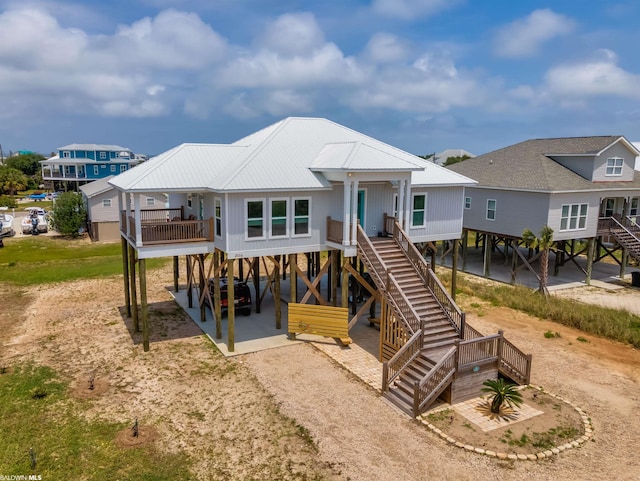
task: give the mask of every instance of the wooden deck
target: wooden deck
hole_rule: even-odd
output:
[[[167,244],[198,242],[214,242],[213,218],[201,220],[195,219],[184,219],[184,213],[183,208],[177,209],[149,209],[140,211],[140,236],[138,236],[135,217],[131,215],[127,215],[127,211],[121,211],[121,232],[137,245],[139,239],[143,246],[149,246]]]

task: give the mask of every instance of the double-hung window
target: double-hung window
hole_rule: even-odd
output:
[[[111,199],[103,199],[102,203],[104,208],[105,207],[107,208],[111,207]]]
[[[621,176],[624,162],[623,158],[614,157],[607,159],[606,170],[606,176]]]
[[[147,197],[146,200],[146,206],[149,207],[155,206],[155,198],[149,197]]]
[[[636,216],[638,215],[639,207],[639,199],[638,197],[634,197],[630,199],[630,204],[629,215],[632,216]]]
[[[489,220],[494,221],[496,218],[497,205],[497,201],[494,199],[488,199],[487,202],[486,220]]]
[[[262,199],[246,200],[246,212],[247,226],[246,235],[248,239],[265,239],[264,218],[264,207],[265,201]]]
[[[287,199],[283,198],[274,198],[270,200],[271,228],[270,237],[275,238],[288,236],[287,217]]]
[[[95,165],[93,171],[94,169],[94,175],[97,176],[99,175],[99,166]]]
[[[310,235],[310,218],[311,198],[293,198],[293,236],[305,236]]]
[[[464,202],[464,209],[470,209],[471,207],[471,197],[465,197]]]
[[[588,208],[588,204],[568,204],[562,205],[560,231],[579,230],[585,229],[586,225]]]
[[[421,227],[425,227],[426,215],[426,194],[412,194],[412,209],[411,226],[412,228]]]
[[[223,236],[222,235],[221,228],[221,199],[219,198],[215,198],[214,203],[215,228],[215,235],[219,237]]]

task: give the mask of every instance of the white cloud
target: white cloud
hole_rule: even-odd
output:
[[[308,13],[298,13],[296,14],[284,14],[268,25],[265,32],[259,41],[260,47],[267,50],[287,55],[299,55],[311,52],[321,47],[325,42],[324,35],[312,14]]]
[[[464,0],[373,0],[372,7],[374,12],[383,16],[388,16],[408,20],[435,15],[441,11],[452,8]]]
[[[549,70],[545,77],[545,87],[549,94],[557,98],[577,99],[598,96],[614,96],[640,99],[640,74],[630,73],[617,65],[617,56],[610,50],[603,49],[596,52],[596,58],[588,61],[555,67]]]
[[[522,57],[529,57],[535,55],[543,44],[554,38],[571,33],[576,27],[575,21],[568,17],[555,13],[548,9],[540,9],[532,12],[529,16],[515,21],[501,28],[495,36],[495,52],[498,56],[515,58]]]
[[[365,56],[375,63],[388,63],[405,60],[408,54],[408,49],[405,43],[396,36],[388,33],[377,33],[370,38],[365,49]]]

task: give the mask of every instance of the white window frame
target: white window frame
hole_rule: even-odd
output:
[[[187,197],[187,207],[190,209],[192,209],[193,202],[192,201],[193,197],[192,194],[188,194]]]
[[[285,238],[289,237],[290,228],[289,227],[289,210],[290,202],[288,197],[274,197],[269,199],[268,206],[269,204],[269,238],[277,239],[280,238]],[[285,202],[285,214],[284,218],[280,217],[274,219],[284,219],[285,233],[281,235],[275,235],[273,232],[273,222],[274,218],[273,211],[273,202]]]
[[[310,237],[312,229],[312,197],[292,197],[291,202],[291,228],[290,232],[292,237],[296,238],[303,237]],[[296,210],[295,212],[296,202],[300,200],[304,200],[308,201],[308,216],[296,216]],[[303,218],[307,217],[308,232],[301,234],[296,234],[296,228],[295,230],[296,222],[296,218]]]
[[[615,176],[617,177],[622,176],[624,163],[624,159],[619,157],[612,157],[607,159],[605,176],[610,177]]]
[[[486,220],[493,221],[495,221],[497,216],[497,200],[495,199],[487,199],[486,212]],[[490,208],[490,203],[493,202],[493,208]],[[491,211],[493,213],[493,217],[490,216]]]
[[[94,175],[97,176],[99,175],[99,166],[95,165],[94,166]]]
[[[471,197],[467,196],[464,199],[464,209],[469,210],[471,207]]]
[[[121,164],[120,167],[120,171],[121,173],[126,171],[127,170],[127,166],[125,164]]]
[[[564,232],[586,230],[587,226],[588,212],[588,203],[576,203],[574,204],[563,204],[561,207],[560,232]],[[567,211],[565,216],[565,207]],[[563,222],[565,226],[563,229]],[[572,227],[572,221],[574,224]]]
[[[149,207],[154,207],[155,205],[155,198],[151,197],[146,197],[146,206]]]
[[[107,158],[107,153],[102,151],[103,152],[99,152],[99,156],[100,160],[106,160]]]
[[[244,211],[245,241],[265,240],[267,235],[266,214],[265,210],[266,210],[267,201],[266,198],[252,198],[244,200]],[[248,218],[248,207],[249,203],[256,203],[261,201],[262,205],[262,217]],[[262,223],[262,236],[249,237],[249,222],[253,220],[253,221],[260,220]]]
[[[70,158],[71,156],[71,155],[70,151],[63,151],[62,154],[62,158]]]
[[[637,216],[640,210],[639,208],[640,206],[640,198],[638,197],[633,197],[630,199],[629,208],[629,216]]]
[[[110,171],[112,172],[116,172],[116,165],[111,165],[110,167]]]
[[[214,226],[215,236],[222,239],[222,199],[219,197],[214,197]]]
[[[102,206],[106,208],[110,208],[111,206],[111,199],[103,199],[102,202]]]
[[[393,217],[397,219],[398,215],[398,195],[399,194],[395,193],[393,195],[393,210],[392,208],[393,213]]]
[[[422,228],[426,227],[426,219],[427,197],[427,193],[412,193],[411,195],[410,228]],[[424,205],[422,209],[415,209],[415,199],[418,197],[424,197]],[[422,219],[422,223],[418,224],[414,223],[414,217],[416,212],[422,212],[423,217]]]

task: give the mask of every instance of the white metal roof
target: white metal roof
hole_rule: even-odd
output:
[[[60,147],[56,150],[64,151],[63,150],[77,150],[100,151],[124,151],[131,152],[130,149],[116,145],[98,144],[79,144],[75,143],[66,146]]]
[[[114,188],[107,182],[115,176],[111,175],[95,181],[86,184],[79,187],[80,190],[84,193],[86,197],[91,198],[107,191]]]
[[[214,144],[182,144],[112,179],[111,184],[125,191],[168,191],[172,190],[253,191],[280,190],[309,190],[327,188],[332,184],[318,170],[350,169],[372,171],[413,171],[426,167],[430,168],[429,184],[462,184],[473,183],[469,179],[441,167],[426,163],[418,157],[326,119],[289,117],[228,145]]]
[[[421,171],[415,171],[411,173],[411,186],[436,186],[459,185],[474,185],[478,183],[475,180],[447,169],[431,162],[427,162],[425,169]],[[451,174],[456,174],[453,176],[449,175]]]

